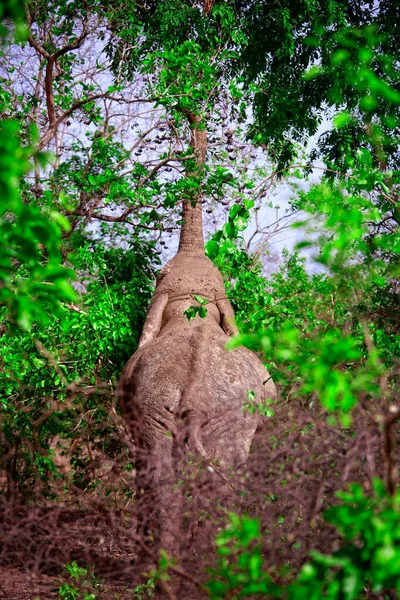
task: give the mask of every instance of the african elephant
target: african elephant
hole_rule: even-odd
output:
[[[117,392],[123,414],[134,437],[136,450],[138,502],[138,534],[145,535],[146,524],[151,523],[159,545],[170,554],[179,555],[179,528],[181,505],[180,491],[175,488],[174,445],[182,432],[187,449],[207,459],[219,462],[222,468],[230,466],[237,467],[246,462],[252,440],[260,417],[242,409],[250,390],[254,391],[257,403],[276,396],[276,389],[261,360],[250,350],[241,347],[229,353],[225,348],[228,337],[236,333],[233,308],[226,297],[222,276],[210,259],[200,252],[179,251],[177,255],[161,270],[138,348],[123,370]],[[208,300],[206,317],[189,320],[183,312],[195,303],[194,294]]]

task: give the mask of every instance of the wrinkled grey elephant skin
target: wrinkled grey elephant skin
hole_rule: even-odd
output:
[[[236,333],[233,309],[225,294],[223,279],[219,271],[204,254],[180,251],[161,271],[137,352],[130,359],[124,369],[118,387],[118,394],[123,414],[133,434],[137,451],[137,486],[144,496],[140,501],[143,511],[156,510],[153,515],[138,514],[138,533],[144,535],[141,525],[146,521],[151,521],[158,534],[158,542],[169,554],[178,554],[180,497],[174,486],[173,445],[179,437],[179,428],[184,426],[186,448],[207,459],[218,460],[221,466],[238,466],[246,462],[259,417],[242,409],[247,399],[247,390],[253,390],[257,403],[276,396],[275,386],[261,361],[249,349],[241,348],[229,352],[224,348],[229,336]],[[207,316],[203,319],[198,316],[189,323],[183,311],[196,304],[194,294],[208,299]]]

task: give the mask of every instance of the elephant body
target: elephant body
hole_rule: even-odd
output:
[[[256,403],[276,396],[275,386],[263,364],[256,355],[244,347],[229,352],[224,348],[229,336],[236,333],[233,309],[225,295],[223,280],[219,271],[207,257],[198,253],[180,252],[161,270],[138,349],[125,366],[118,387],[118,395],[123,414],[134,437],[137,454],[137,486],[141,492],[138,533],[144,533],[144,523],[152,523],[158,534],[159,543],[168,552],[177,554],[180,504],[179,494],[174,487],[174,445],[177,441],[194,453],[219,463],[223,467],[237,467],[246,462],[251,443],[258,424],[259,415],[250,413],[242,407],[248,400],[248,390],[254,391]],[[197,317],[189,322],[183,311],[196,304],[195,295],[208,299],[206,318]]]

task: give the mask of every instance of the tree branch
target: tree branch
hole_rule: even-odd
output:
[[[83,24],[82,30],[80,36],[73,42],[56,51],[53,57],[56,60],[61,56],[65,54],[70,51],[77,49],[81,47],[88,33],[89,15],[87,14]]]
[[[99,99],[106,99],[125,104],[144,103],[152,103],[156,102],[162,97],[158,96],[151,98],[145,98],[137,97],[129,99],[125,99],[122,97],[118,97],[105,93],[99,93],[79,101],[74,104],[60,116],[52,122],[50,120],[50,125],[48,129],[40,139],[38,146],[40,150],[47,145],[52,140],[56,133],[58,126],[75,111],[87,104]],[[46,96],[47,94],[47,87],[46,89]],[[50,57],[51,60],[54,57]],[[46,75],[47,73],[47,67],[46,69]]]
[[[100,213],[91,213],[87,211],[82,211],[76,210],[69,213],[74,216],[86,217],[90,219],[92,218],[98,220],[106,222],[116,223],[120,222],[135,227],[152,231],[164,231],[165,228],[172,229],[179,229],[179,227],[172,227],[169,225],[165,227],[153,227],[138,223],[135,223],[131,221],[126,219],[125,212],[121,215],[117,216],[108,215],[104,215]],[[131,207],[130,212],[135,208],[137,207]]]
[[[388,493],[393,496],[396,489],[396,482],[393,455],[393,449],[394,445],[393,438],[393,426],[396,420],[398,420],[400,416],[400,410],[395,406],[393,406],[388,409],[392,412],[384,420],[384,433],[383,454],[385,466],[385,472],[386,485]]]
[[[30,46],[34,48],[37,52],[43,56],[44,58],[49,59],[51,55],[31,36],[28,37],[28,42]]]

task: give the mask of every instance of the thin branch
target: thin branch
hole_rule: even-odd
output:
[[[179,226],[175,227],[168,225],[160,227],[153,227],[149,226],[139,223],[135,223],[131,221],[126,219],[125,213],[121,215],[117,216],[105,215],[97,213],[90,213],[83,211],[76,210],[69,213],[74,216],[86,217],[89,219],[94,219],[106,222],[110,222],[115,223],[121,222],[131,226],[152,231],[163,231],[168,228],[169,229],[179,229]],[[138,207],[133,207],[129,210],[131,211]]]
[[[400,416],[400,409],[395,406],[389,407],[392,411],[384,420],[384,432],[383,455],[385,466],[385,473],[386,485],[388,493],[393,496],[396,489],[396,482],[393,455],[394,442],[393,441],[393,426]]]
[[[315,169],[342,175],[344,174],[341,171],[315,165],[309,165],[295,164],[281,169],[274,172],[262,181],[259,185],[255,187],[253,195],[255,195],[256,191],[260,188],[264,186],[268,181],[273,179],[277,177],[281,173],[283,173],[291,169],[299,168],[302,169]],[[348,175],[349,178],[353,178],[354,176]]]
[[[139,103],[155,103],[163,97],[161,96],[156,96],[149,98],[138,97],[127,99],[110,95],[106,93],[99,93],[79,101],[74,104],[60,116],[56,120],[54,112],[54,100],[52,86],[52,70],[54,62],[53,57],[49,57],[48,64],[46,68],[46,76],[48,80],[46,78],[46,92],[49,118],[50,124],[48,129],[41,138],[38,145],[39,149],[41,149],[49,143],[56,134],[57,129],[60,124],[74,112],[85,105],[99,99],[106,99],[120,103],[128,104]],[[49,66],[51,62],[51,70]],[[53,106],[53,111],[50,110]]]
[[[49,58],[50,60],[50,54],[31,36],[28,37],[28,42],[30,46],[34,48],[38,53],[48,60]]]
[[[80,48],[85,40],[88,33],[89,18],[88,17],[89,15],[87,14],[84,22],[80,36],[73,42],[56,51],[53,57],[56,61],[60,57],[69,52]]]

